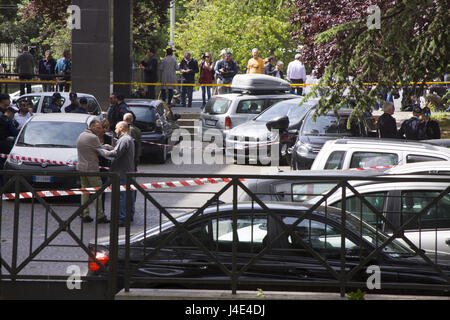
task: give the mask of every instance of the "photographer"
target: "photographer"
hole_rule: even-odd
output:
[[[232,53],[229,51],[227,51],[224,59],[223,59],[217,63],[215,68],[215,72],[218,78],[217,84],[231,84],[234,76],[238,73],[238,68],[236,63],[231,59]],[[231,92],[231,87],[222,87],[219,89],[219,93],[227,93]]]
[[[208,98],[208,101],[211,97],[211,86],[205,86],[205,84],[212,84],[213,82],[214,75],[214,71],[212,59],[211,55],[208,51],[202,55],[202,60],[200,65],[200,69],[199,84],[203,84],[203,86],[201,86],[202,94],[202,106],[205,106],[207,101],[206,98],[206,94]]]

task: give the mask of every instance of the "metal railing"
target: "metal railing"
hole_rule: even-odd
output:
[[[267,179],[287,184],[311,181],[311,177],[303,177],[300,172],[299,176],[251,175],[212,175],[148,174],[129,174],[127,180],[127,190],[134,186],[143,197],[145,202],[143,217],[146,222],[151,217],[158,217],[157,229],[153,229],[145,224],[140,237],[131,235],[131,220],[127,220],[124,253],[119,259],[119,264],[123,263],[125,292],[133,287],[148,286],[213,287],[230,288],[233,294],[240,288],[252,287],[257,288],[286,288],[290,290],[322,287],[331,290],[339,290],[342,297],[349,288],[368,288],[364,276],[367,267],[377,261],[381,264],[382,288],[386,290],[411,290],[444,293],[450,289],[450,270],[439,262],[435,251],[435,261],[404,233],[409,226],[441,204],[442,200],[448,201],[450,188],[450,177],[427,177],[428,181],[447,185],[434,195],[430,201],[421,208],[409,213],[408,218],[397,224],[386,218],[386,210],[377,208],[353,184],[357,180],[391,183],[415,183],[422,181],[422,177],[355,177],[348,173],[333,177],[321,176],[314,177],[315,182],[332,182],[333,186],[321,194],[305,193],[309,196],[320,196],[312,204],[301,209],[301,214],[294,215],[296,222],[286,223],[263,195],[278,196],[274,190],[263,194],[250,190],[245,183],[254,179]],[[386,260],[386,252],[397,246],[419,259],[427,269],[429,281],[409,282],[397,275],[390,275],[389,268],[381,263]],[[172,190],[159,186],[149,190],[141,187],[136,180],[141,178],[165,180],[173,180],[201,178],[220,179],[230,179],[214,191],[212,183],[205,185],[202,190]],[[311,224],[316,216],[326,220],[333,215],[336,223],[336,209],[339,213],[337,224],[333,227],[340,230],[338,237],[325,227],[326,232],[321,235],[321,239],[333,239],[333,247],[318,247],[311,239],[313,233],[310,229],[309,238],[297,238],[296,229],[307,221]],[[274,221],[279,233],[271,234],[269,241],[256,240],[255,232],[260,223],[255,221],[262,216]],[[382,222],[389,234],[384,234],[376,222],[372,228],[360,220],[355,228],[355,219],[362,216],[363,207],[372,212],[378,222]],[[298,261],[283,261],[282,267],[273,257],[289,256],[296,252],[300,255],[307,255],[309,260],[308,268]],[[360,201],[361,213],[344,214],[347,210],[347,200],[354,196]],[[225,234],[213,229],[219,225],[222,214],[230,219],[232,228]],[[288,276],[283,279],[283,275],[272,272],[270,268],[288,270],[300,270],[296,276]],[[342,202],[339,209],[332,208],[327,202],[336,193],[340,194]],[[362,232],[367,229],[373,230],[376,239],[369,247],[366,242],[368,235]],[[198,232],[198,220],[209,221],[205,226],[207,235]],[[240,242],[239,237],[248,237],[243,228],[252,234],[250,244]],[[240,200],[239,192],[248,195],[247,208]],[[177,222],[176,215],[191,211],[189,216]],[[218,204],[223,197],[229,205],[228,209],[224,209]],[[242,214],[251,217],[251,223],[243,225]],[[353,256],[349,257],[349,251],[355,243],[362,245],[351,251]],[[226,238],[229,245],[225,250],[220,241]],[[412,265],[403,269],[406,274],[414,269]],[[290,246],[279,246],[289,238]],[[321,269],[322,276],[318,277],[314,269]],[[171,230],[164,226],[167,221],[171,222]],[[131,199],[131,191],[127,191],[127,198]],[[296,249],[292,247],[296,236]],[[177,238],[182,238],[186,243],[181,243]],[[252,279],[260,272],[261,277]],[[272,274],[272,279],[263,277]],[[332,255],[325,249],[332,249]],[[283,196],[293,196],[285,192]],[[361,230],[359,234],[352,229]],[[244,246],[249,245],[253,250]]]
[[[22,171],[2,171],[1,176],[5,181],[0,190],[1,199],[0,206],[0,296],[2,296],[2,283],[33,280],[41,280],[57,282],[63,280],[67,281],[70,275],[67,270],[69,266],[75,266],[75,270],[81,271],[74,279],[81,282],[92,281],[106,281],[108,288],[105,297],[113,298],[117,288],[116,279],[116,265],[118,236],[117,220],[119,203],[118,204],[119,180],[118,175],[110,173],[83,173],[83,176],[103,178],[104,183],[94,192],[83,192],[91,195],[84,204],[80,205],[80,200],[76,198],[55,198],[56,190],[41,192],[42,188],[35,188],[32,181],[33,176],[57,178],[67,180],[80,178],[80,172]],[[94,222],[87,224],[82,222],[80,217],[84,209],[89,207],[94,201],[100,201],[105,189],[109,189],[111,196],[108,203],[111,221],[109,225],[100,225],[94,216]],[[100,269],[106,268],[93,253],[102,237],[109,236],[109,245],[111,252],[109,259],[110,266],[107,273],[102,276],[92,276],[86,271],[89,263],[97,264]],[[97,210],[91,211],[91,216],[98,214]],[[8,193],[8,197],[3,196]]]

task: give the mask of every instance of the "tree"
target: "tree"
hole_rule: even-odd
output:
[[[175,32],[175,46],[178,52],[190,51],[196,59],[201,57],[201,53],[207,51],[211,52],[216,60],[219,59],[220,50],[230,48],[233,53],[233,58],[244,72],[253,47],[258,47],[261,57],[273,56],[286,62],[292,59],[295,44],[292,40],[290,34],[293,30],[289,21],[290,9],[286,3],[277,8],[277,4],[270,0],[232,1],[214,0],[192,0],[184,5],[187,7],[186,15],[177,25]]]
[[[447,0],[393,0],[389,1],[373,0],[356,1],[344,0],[295,0],[295,6],[298,12],[290,17],[297,30],[293,34],[294,39],[303,46],[301,51],[304,61],[312,67],[316,75],[321,78],[319,84],[308,97],[316,96],[319,90],[325,94],[320,100],[319,114],[334,108],[338,108],[353,99],[357,102],[353,116],[367,109],[377,101],[383,88],[395,93],[411,84],[412,88],[424,89],[424,82],[443,77],[448,71],[450,54],[448,48],[450,41],[448,25],[450,20]],[[370,16],[368,7],[375,4],[380,10],[380,28],[369,28],[367,23]],[[370,90],[367,84],[377,82],[376,86]]]

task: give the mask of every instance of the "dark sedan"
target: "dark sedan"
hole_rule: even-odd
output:
[[[171,137],[174,130],[179,128],[177,121],[180,116],[173,113],[169,106],[160,100],[130,100],[126,102],[136,116],[135,125],[142,131],[142,157],[146,158],[150,158],[158,163],[165,163],[170,152]]]
[[[324,115],[317,116],[315,119],[313,117],[315,113],[316,109],[311,109],[305,117],[302,126],[299,131],[296,143],[292,149],[291,156],[291,166],[294,170],[303,169],[309,169],[320,150],[325,143],[330,140],[335,140],[342,137],[364,137],[373,136],[377,133],[374,129],[372,117],[369,113],[358,119],[351,120],[350,128],[347,128],[347,123],[352,111],[351,109],[343,109],[337,110],[337,116],[333,110]]]
[[[236,263],[236,271],[243,271],[238,280],[238,289],[295,290],[308,288],[336,290],[340,283],[337,279],[343,266],[348,273],[389,237],[350,214],[346,214],[344,238],[345,250],[341,250],[342,219],[340,210],[320,207],[310,213],[305,214],[310,207],[291,203],[279,203],[267,202],[271,215],[253,203],[240,203],[234,216],[232,205],[221,205],[208,208],[191,220],[192,213],[176,218],[185,228],[176,234],[174,225],[170,222],[130,237],[129,266],[132,286],[158,287],[175,286],[186,288],[229,288],[233,259]],[[445,276],[438,273],[434,267],[428,264],[413,250],[394,240],[377,253],[373,258],[347,281],[365,284],[369,276],[366,272],[368,265],[377,265],[380,269],[381,286],[402,288],[402,284],[411,285],[444,285],[446,289],[450,289],[450,283],[444,278],[450,276],[450,265],[438,264]],[[109,245],[105,243],[90,244],[90,249],[98,261],[89,262],[90,277],[109,271]],[[124,276],[126,249],[124,239],[119,242],[118,271],[120,278]],[[439,293],[449,293],[439,286]],[[341,254],[345,254],[345,260],[341,263]],[[154,249],[165,242],[163,248]],[[105,264],[102,269],[97,263]]]

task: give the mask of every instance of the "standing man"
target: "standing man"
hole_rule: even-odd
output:
[[[274,65],[274,58],[275,57],[271,56],[267,58],[267,62],[264,67],[265,69],[265,74],[272,76],[275,76],[276,72],[276,67]]]
[[[98,157],[99,153],[97,150],[102,147],[99,140],[98,135],[102,129],[101,123],[97,120],[92,120],[88,127],[78,138],[77,143],[78,161],[76,167],[79,172],[99,172],[99,159]],[[86,176],[80,175],[81,188],[102,187],[102,182],[101,177],[97,176]],[[110,222],[104,213],[101,199],[98,196],[94,201],[97,213],[96,217],[98,223],[108,223]],[[88,205],[81,214],[82,222],[87,223],[94,221],[90,216]],[[81,199],[81,205],[85,204],[88,200],[90,196],[89,194],[82,194]]]
[[[232,59],[232,54],[230,50],[225,53],[225,57],[216,64],[215,70],[217,77],[217,84],[231,84],[234,77],[238,72],[238,68],[236,63]],[[223,93],[227,93],[231,92],[231,88],[228,86],[221,86],[218,91],[222,94]]]
[[[29,118],[32,116],[28,108],[28,101],[26,100],[21,100],[19,103],[19,110],[14,116],[14,118],[17,122],[19,124],[18,129],[20,130]]]
[[[181,101],[182,107],[186,107],[186,96],[187,94],[188,103],[187,107],[190,108],[192,107],[193,85],[195,82],[195,74],[199,72],[198,62],[193,58],[192,58],[190,53],[186,52],[184,55],[184,59],[180,62],[179,68],[181,72],[182,77],[181,82],[182,86],[181,87],[181,95],[180,99]]]
[[[7,141],[8,136],[17,136],[19,130],[14,126],[13,121],[6,116],[5,113],[7,109],[11,103],[10,96],[7,94],[0,94],[0,153],[9,154],[11,150],[11,146]],[[3,169],[6,159],[0,156],[0,170],[4,170]],[[0,187],[3,186],[3,176],[0,176]]]
[[[144,81],[148,83],[157,83],[158,79],[158,61],[155,55],[155,52],[153,48],[148,48],[147,53],[148,57],[148,61],[147,62],[143,60],[142,59],[140,68],[144,70]],[[147,91],[147,95],[149,99],[154,99],[156,98],[155,89],[155,85],[149,85]]]
[[[131,172],[135,172],[135,147],[133,139],[129,133],[130,129],[128,123],[121,121],[116,124],[115,132],[118,137],[117,143],[115,147],[112,151],[107,151],[100,148],[98,149],[102,156],[113,158],[111,165],[111,171],[119,173],[121,185],[126,185],[126,173]],[[126,203],[126,191],[121,191],[120,194],[119,227],[125,227],[126,225],[127,208]],[[132,221],[135,212],[134,199],[135,194],[131,191],[131,208],[130,217]]]
[[[301,61],[301,57],[300,53],[295,55],[295,60],[289,63],[287,69],[287,79],[292,85],[292,83],[297,84],[302,84],[306,82],[306,71],[305,67]],[[302,95],[303,90],[302,87],[293,87],[291,89],[291,93],[295,93],[295,88],[297,89],[297,95]]]
[[[58,87],[58,91],[62,91],[69,92],[70,87],[70,83],[66,83],[71,80],[71,73],[72,69],[71,62],[70,57],[71,59],[71,54],[69,50],[65,50],[62,58],[58,59],[55,67],[55,73],[57,76],[58,82],[60,83]]]
[[[408,140],[421,140],[425,138],[424,134],[423,129],[420,118],[422,114],[422,109],[417,105],[413,107],[413,116],[409,119],[408,119],[403,122],[399,131],[399,136]]]
[[[40,60],[39,65],[39,69],[40,79],[43,81],[54,81],[55,79],[55,70],[56,62],[52,55],[51,51],[47,50],[45,53],[45,57]],[[43,86],[43,91],[45,92],[49,92],[54,91],[54,89],[53,84],[49,83],[45,83],[41,86]]]
[[[384,102],[383,109],[384,113],[378,119],[377,123],[378,133],[380,138],[398,138],[398,134],[396,122],[395,118],[393,116],[395,109],[393,103],[389,102]]]
[[[16,68],[19,75],[19,79],[26,81],[32,80],[34,69],[34,58],[28,50],[28,46],[24,45],[22,49],[22,53],[16,58]],[[31,93],[31,83],[24,84],[26,83],[20,83],[20,95],[25,95],[25,86],[27,93]]]
[[[220,77],[219,79],[219,75],[218,68],[219,62],[225,60],[226,56],[226,51],[224,48],[220,53],[220,55],[222,59],[220,60],[218,59],[215,63],[214,69],[215,75],[215,83],[218,84],[222,84]],[[217,93],[222,93],[221,88],[220,86],[214,86],[213,89],[212,94],[213,96],[219,94]]]
[[[59,92],[55,92],[52,96],[52,101],[50,105],[44,107],[42,111],[44,113],[54,113],[61,112],[62,100],[62,98]]]
[[[140,129],[136,126],[134,124],[134,118],[132,113],[128,113],[124,115],[123,120],[124,121],[129,125],[131,138],[132,137],[135,141],[135,171],[137,171],[137,167],[139,163],[141,155],[142,155],[142,133]]]
[[[252,51],[252,58],[248,60],[247,69],[247,73],[250,74],[264,74],[265,72],[264,66],[264,62],[259,56],[259,50],[255,47]]]
[[[422,132],[423,130],[425,136],[424,139],[439,139],[441,138],[441,134],[439,124],[437,121],[433,120],[430,119],[431,113],[431,111],[429,107],[424,107],[422,111],[422,120],[421,124]]]
[[[161,73],[161,80],[162,84],[161,89],[161,99],[167,102],[168,105],[171,105],[174,92],[174,86],[168,86],[165,84],[174,84],[178,82],[177,78],[176,71],[179,70],[179,66],[176,60],[173,56],[173,49],[169,47],[166,51],[166,57],[162,59],[160,66]]]
[[[107,112],[107,118],[110,124],[110,129],[115,128],[115,127],[117,123],[123,121],[123,118],[126,113],[131,113],[135,120],[135,116],[134,114],[129,107],[125,102],[125,97],[126,96],[121,93],[114,93],[110,95],[110,101],[111,105]]]

